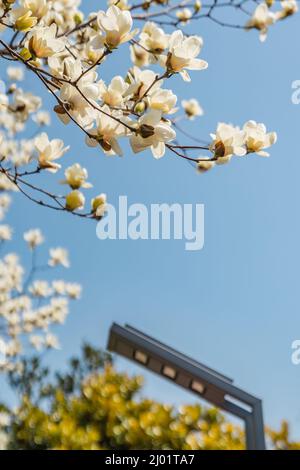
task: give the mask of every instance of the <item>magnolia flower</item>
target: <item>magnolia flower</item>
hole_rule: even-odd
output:
[[[21,0],[21,2],[22,8],[24,12],[31,11],[32,15],[40,19],[44,17],[47,13],[49,8],[49,4],[50,3],[45,0]]]
[[[160,111],[155,110],[151,110],[139,119],[138,124],[137,134],[131,136],[130,141],[131,147],[134,153],[141,152],[150,146],[153,156],[158,159],[162,157],[165,152],[165,143],[166,143],[172,140],[176,137],[176,133],[171,127],[169,123],[161,120],[162,114]]]
[[[96,121],[96,129],[92,129],[90,132],[91,137],[87,137],[86,140],[87,145],[91,147],[95,147],[99,144],[102,148],[104,152],[110,155],[114,155],[116,154],[120,156],[122,155],[122,151],[117,140],[120,137],[125,135],[125,130],[124,126],[117,121],[108,115],[115,116],[106,105],[101,108],[106,114],[98,113]],[[118,113],[115,117],[119,117]]]
[[[104,103],[112,107],[120,107],[123,103],[124,99],[124,95],[127,90],[129,85],[127,84],[121,76],[115,76],[112,80],[108,87],[107,87],[103,81],[101,82],[100,87],[100,96]]]
[[[24,233],[24,239],[28,244],[31,249],[33,249],[44,242],[44,238],[40,230],[38,229],[33,229]]]
[[[52,294],[52,290],[49,285],[47,281],[37,281],[37,280],[33,282],[33,283],[29,288],[29,292],[35,297],[47,297],[51,295]]]
[[[113,5],[114,6],[109,7],[106,13],[104,11],[100,11],[97,18],[99,27],[105,34],[104,41],[107,47],[111,48],[115,48],[119,45],[132,39],[137,32],[137,30],[130,32],[132,27],[132,19],[131,15],[129,11],[124,11],[120,10],[117,6]]]
[[[249,121],[244,125],[243,130],[245,133],[245,142],[248,153],[255,153],[261,156],[268,157],[269,153],[264,151],[265,148],[267,148],[276,143],[277,139],[277,134],[274,132],[267,133],[265,125],[261,123],[257,123],[254,121]]]
[[[45,169],[51,172],[55,173],[62,166],[53,162],[60,158],[65,154],[69,147],[64,147],[64,142],[59,139],[54,139],[50,141],[46,133],[43,133],[35,139],[35,147],[38,152],[38,157],[39,165],[41,169]]]
[[[55,294],[61,295],[65,295],[66,289],[66,284],[65,282],[61,280],[57,280],[52,282],[52,288]]]
[[[281,20],[286,18],[298,12],[298,5],[296,0],[282,0],[281,3],[282,10],[280,11],[275,13],[276,19],[277,20]]]
[[[129,83],[129,88],[127,89],[126,96],[128,96],[138,100],[142,98],[145,94],[151,85],[151,94],[152,94],[161,87],[162,81],[156,81],[157,75],[151,70],[145,70],[141,71],[138,67],[134,67],[129,73],[127,78]]]
[[[79,189],[80,187],[87,188],[91,188],[92,186],[90,183],[86,182],[86,181],[88,177],[88,173],[86,169],[81,167],[81,165],[77,163],[74,164],[65,170],[65,180],[61,181],[61,184],[67,184],[73,189]]]
[[[182,31],[178,30],[173,32],[170,38],[168,57],[164,56],[163,61],[170,72],[180,73],[180,74],[185,81],[190,81],[190,77],[185,69],[194,70],[201,70],[205,69],[209,66],[206,61],[196,58],[200,53],[203,43],[202,38],[196,36],[184,37]]]
[[[188,100],[183,100],[181,103],[184,110],[188,118],[192,120],[195,119],[196,116],[200,116],[204,114],[203,110],[200,105],[198,101],[195,99],[192,99]]]
[[[205,173],[211,169],[215,166],[215,162],[211,161],[210,162],[207,158],[207,161],[203,160],[198,162],[197,165],[197,169],[198,173]]]
[[[17,67],[9,66],[7,69],[7,75],[10,80],[17,81],[22,81],[24,77],[24,72],[22,68],[21,67]]]
[[[254,28],[260,30],[260,41],[263,42],[265,41],[267,37],[268,27],[274,23],[275,19],[275,14],[270,11],[268,7],[265,3],[260,3],[256,8],[251,19],[247,22],[246,27],[247,30]]]
[[[66,250],[62,248],[52,248],[54,249],[50,249],[50,258],[49,263],[48,261],[49,266],[53,267],[59,265],[61,265],[67,268],[70,266],[67,249]]]
[[[135,65],[139,67],[143,67],[149,64],[149,57],[150,55],[144,47],[142,47],[138,44],[134,44],[130,46],[130,56],[131,60]]]
[[[31,335],[30,338],[30,344],[38,351],[42,349],[44,342],[44,340],[42,336],[40,335]]]
[[[64,50],[66,43],[66,38],[56,38],[57,31],[57,27],[54,22],[50,27],[45,27],[41,26],[37,27],[29,34],[28,39],[26,43],[27,48],[34,57],[41,58],[47,58],[52,56]]]
[[[169,114],[173,114],[177,110],[173,107],[175,107],[177,100],[177,96],[170,90],[165,90],[159,89],[150,95],[148,99],[149,107],[152,109],[160,110],[162,113]]]
[[[51,124],[51,119],[50,114],[46,111],[40,111],[35,115],[32,117],[33,121],[40,126],[47,126]]]
[[[147,50],[151,50],[155,54],[161,53],[168,47],[169,39],[168,35],[164,31],[163,29],[158,27],[155,23],[151,22],[147,22],[144,27],[139,37],[141,43]]]
[[[97,73],[93,70],[87,72],[83,69],[81,61],[68,58],[63,63],[64,78],[68,79],[72,82],[76,82],[78,90],[73,86],[65,82],[61,88],[60,95],[61,99],[65,102],[70,114],[74,116],[79,122],[81,124],[86,127],[90,125],[95,117],[95,113],[92,107],[94,103],[96,106],[96,100],[98,99],[101,87],[101,83],[96,83],[97,77]],[[63,108],[59,105],[55,109],[59,118],[66,124],[70,121],[70,118]],[[51,63],[53,66],[53,61]]]
[[[29,92],[25,92],[19,87],[14,94],[14,100],[11,105],[11,109],[17,114],[17,118],[24,121],[28,118],[28,115],[37,111],[41,105],[42,101],[41,98],[38,97]]]
[[[76,299],[76,300],[80,298],[82,289],[80,285],[76,283],[67,283],[65,287],[66,287],[66,294],[72,299]]]
[[[76,190],[71,191],[66,197],[66,209],[72,212],[73,211],[79,209],[79,210],[84,208],[85,202],[85,197],[80,191]]]
[[[11,240],[12,234],[12,228],[7,225],[0,225],[0,242],[2,241],[6,241]]]
[[[59,349],[60,347],[58,339],[56,336],[50,333],[48,333],[45,338],[45,346],[50,349]]]
[[[99,218],[103,216],[106,210],[107,206],[107,198],[106,194],[103,193],[91,200],[91,203],[92,211],[96,218]]]
[[[235,127],[229,124],[219,123],[217,129],[216,134],[211,134],[213,141],[210,148],[213,153],[217,164],[221,164],[226,163],[231,160],[232,155],[242,156],[246,154],[246,150],[244,142],[244,133],[239,127]]]
[[[187,24],[192,16],[192,12],[191,10],[187,8],[185,8],[178,10],[176,13],[177,18],[179,19],[182,24]]]

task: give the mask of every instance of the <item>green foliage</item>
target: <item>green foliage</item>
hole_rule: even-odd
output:
[[[14,412],[10,411],[11,423],[5,428],[8,438],[7,447],[11,449],[30,449],[89,450],[114,449],[123,450],[146,449],[195,450],[244,449],[244,434],[241,428],[227,421],[223,414],[214,408],[206,408],[198,404],[184,405],[179,408],[142,397],[140,392],[144,381],[140,376],[131,376],[116,371],[112,364],[112,359],[110,355],[85,344],[82,349],[82,357],[70,359],[68,371],[50,376],[49,370],[42,365],[41,359],[37,357],[23,361],[23,373],[10,375],[10,385],[20,393],[20,405]],[[290,442],[288,425],[284,421],[279,432],[268,430],[271,446],[277,449],[300,449],[300,443]],[[0,407],[4,411],[8,408]]]

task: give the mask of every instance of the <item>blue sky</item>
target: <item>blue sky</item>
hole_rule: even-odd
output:
[[[271,159],[265,159],[254,156],[236,160],[205,175],[197,175],[191,166],[169,154],[159,161],[154,160],[149,152],[135,155],[124,145],[124,158],[107,158],[97,149],[86,148],[82,134],[72,125],[65,127],[54,117],[48,136],[62,138],[72,148],[64,158],[66,166],[77,160],[87,167],[96,192],[106,192],[110,201],[116,203],[119,195],[127,195],[130,203],[205,203],[205,248],[198,252],[186,252],[183,241],[101,241],[96,238],[95,225],[91,222],[34,206],[18,195],[8,218],[15,231],[15,238],[11,246],[26,258],[22,233],[29,228],[38,226],[44,231],[49,245],[69,247],[73,269],[57,273],[84,286],[82,300],[75,304],[65,326],[58,331],[63,350],[49,354],[48,361],[57,368],[78,350],[83,339],[105,348],[109,327],[113,321],[132,325],[234,378],[236,384],[263,399],[266,423],[277,426],[283,417],[291,421],[294,436],[300,438],[300,366],[291,365],[291,341],[300,338],[299,297],[299,249],[300,229],[299,212],[300,190],[299,184],[300,156],[297,140],[300,122],[300,107],[291,103],[291,82],[300,78],[300,59],[295,52],[299,34],[299,15],[273,27],[265,44],[261,44],[256,33],[224,29],[205,20],[190,27],[188,31],[202,35],[204,39],[203,58],[209,62],[209,70],[192,74],[192,83],[188,84],[176,77],[168,85],[182,98],[197,97],[206,114],[185,128],[205,139],[220,120],[241,125],[248,119],[264,122],[269,129],[278,131],[278,143],[271,150]],[[194,401],[194,397],[150,374],[145,374],[146,384],[143,393],[166,402],[180,403]],[[124,73],[129,62],[125,45],[103,68],[101,78],[108,80],[117,73]],[[118,369],[130,372],[142,371],[129,362],[117,360]],[[42,92],[46,103],[52,103],[51,98],[43,94],[39,82],[26,80],[38,95]],[[87,10],[95,9],[92,1],[85,1]],[[182,135],[181,143],[188,142]]]

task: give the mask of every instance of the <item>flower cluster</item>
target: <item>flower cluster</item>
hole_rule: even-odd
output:
[[[267,133],[266,128],[263,123],[257,123],[254,121],[248,121],[241,129],[230,124],[220,123],[218,126],[215,134],[210,134],[213,140],[210,146],[210,149],[213,154],[213,157],[210,161],[204,160],[198,163],[198,170],[201,172],[211,169],[215,164],[220,165],[229,162],[233,156],[244,156],[253,153],[267,158],[270,155],[265,150],[277,142],[277,134],[274,132]]]
[[[59,348],[58,338],[51,331],[51,326],[64,323],[69,312],[69,299],[78,300],[81,294],[81,288],[79,284],[66,282],[62,280],[53,279],[52,281],[35,279],[35,275],[47,269],[51,270],[56,267],[61,266],[67,268],[69,264],[68,252],[62,248],[50,248],[48,262],[44,265],[37,265],[37,251],[39,246],[44,243],[44,237],[39,229],[33,229],[24,233],[24,238],[32,257],[32,265],[27,275],[19,257],[14,253],[8,252],[0,259],[0,371],[6,371],[18,370],[19,364],[18,359],[30,345],[37,350],[55,348]],[[0,240],[1,246],[12,238],[12,230],[10,226],[2,224],[0,228]],[[9,194],[3,193],[0,197],[0,204],[3,211],[8,209],[10,202]]]
[[[91,184],[87,182],[88,174],[87,170],[76,163],[65,169],[65,179],[61,182],[69,187],[69,192],[64,196],[58,196],[35,186],[27,181],[26,177],[32,177],[39,174],[43,171],[47,171],[51,173],[57,173],[63,166],[58,162],[69,149],[69,146],[65,147],[62,139],[50,139],[47,132],[39,132],[52,122],[49,113],[41,109],[42,103],[41,98],[28,92],[24,92],[16,83],[22,81],[24,77],[23,71],[21,67],[10,66],[7,71],[9,83],[0,94],[2,105],[0,109],[0,125],[2,129],[0,133],[0,177],[0,190],[19,190],[34,200],[32,191],[49,198],[58,209],[74,212],[84,207],[85,198],[78,190],[82,188],[92,188]],[[26,127],[29,123],[37,127],[36,136],[28,139],[18,139],[17,134],[25,131]],[[90,201],[90,211],[85,214],[87,217],[100,218],[99,213],[94,207],[94,197]],[[102,212],[101,218],[105,212],[105,203]],[[43,204],[39,197],[36,202]],[[31,190],[30,195],[25,191]]]
[[[178,130],[198,143],[200,139],[181,128],[181,121],[188,121],[204,114],[196,98],[181,100],[183,114],[177,106],[178,98],[171,88],[165,85],[178,77],[189,83],[194,72],[205,70],[209,65],[202,57],[203,39],[197,35],[185,35],[180,27],[205,16],[226,26],[212,15],[216,4],[204,5],[198,0],[191,4],[161,0],[150,0],[141,4],[109,0],[106,8],[91,13],[86,17],[80,9],[80,0],[0,0],[0,25],[5,32],[0,42],[0,58],[9,60],[7,75],[0,84],[0,189],[16,189],[36,203],[58,210],[66,210],[82,217],[98,219],[105,214],[106,194],[90,197],[88,205],[83,190],[92,188],[87,168],[75,161],[62,170],[64,154],[70,149],[62,140],[49,137],[44,128],[51,123],[50,115],[42,109],[42,99],[29,91],[24,91],[19,84],[23,79],[25,69],[43,84],[53,99],[55,115],[64,125],[75,124],[85,137],[86,144],[110,156],[123,155],[123,141],[128,141],[134,154],[149,149],[157,160],[168,152],[194,163],[201,173],[217,164],[226,163],[234,155],[259,154],[276,142],[275,133],[267,134],[264,125],[249,121],[242,130],[221,123],[206,145],[178,145]],[[267,0],[255,5],[252,17],[246,24],[246,29],[258,29],[263,39],[270,25],[297,12],[296,0],[285,0],[280,3],[280,10],[273,11],[273,0]],[[105,82],[101,76],[102,68],[116,49],[129,46],[131,62],[128,69]],[[32,178],[41,173],[56,173],[64,170],[64,177],[58,180],[70,190],[62,196],[34,184]],[[38,129],[31,138],[18,140],[15,135],[24,131],[29,122],[34,122]],[[206,151],[206,156],[190,157],[190,151]],[[170,24],[173,28],[164,29],[164,24]]]
[[[298,5],[296,0],[281,0],[280,3],[281,9],[275,11],[271,10],[272,6],[275,4],[275,0],[267,0],[265,2],[258,4],[251,18],[246,25],[246,29],[255,29],[259,30],[260,34],[260,39],[263,43],[266,39],[269,27],[278,21],[282,20],[298,12]]]

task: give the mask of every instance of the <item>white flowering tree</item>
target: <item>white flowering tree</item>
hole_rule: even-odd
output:
[[[68,149],[60,139],[50,139],[41,128],[50,124],[50,114],[41,109],[42,100],[29,90],[24,91],[19,85],[25,69],[41,82],[52,96],[55,115],[64,125],[73,124],[85,136],[87,146],[98,147],[105,155],[122,155],[122,140],[129,140],[133,152],[138,153],[150,149],[154,157],[158,159],[169,153],[192,162],[201,174],[217,165],[229,162],[232,157],[254,154],[268,156],[266,149],[276,142],[276,132],[266,132],[266,125],[250,120],[240,127],[220,122],[210,141],[200,140],[181,128],[183,115],[179,115],[178,98],[172,91],[172,81],[177,74],[185,81],[191,81],[189,71],[203,71],[209,64],[199,56],[202,46],[202,38],[196,35],[185,35],[182,30],[187,23],[194,24],[198,21],[209,20],[225,27],[259,31],[261,41],[265,40],[269,27],[297,12],[296,0],[277,1],[271,0],[208,0],[202,5],[201,0],[109,0],[102,10],[85,15],[80,11],[80,0],[0,0],[0,59],[2,64],[7,63],[7,70],[1,66],[0,102],[0,188],[15,189],[37,204],[60,211],[68,211],[80,217],[99,219],[105,214],[106,194],[95,195],[88,205],[81,189],[92,187],[88,182],[88,170],[75,162],[65,170],[65,176],[59,180],[70,189],[63,195],[51,193],[38,177],[43,173],[55,174],[61,169],[60,160]],[[101,66],[110,60],[116,49],[130,47],[131,64],[119,75],[111,77],[110,84],[101,79]],[[197,99],[186,100],[181,96],[181,103],[186,121],[203,114]],[[33,138],[18,140],[18,135],[32,119],[38,128]],[[241,24],[222,21],[223,9],[229,10],[233,20],[236,13]],[[194,141],[192,145],[178,142],[176,135],[178,130]],[[170,83],[169,89],[165,88],[166,82]]]
[[[6,244],[12,239],[12,228],[8,225],[0,223],[0,242],[1,250],[5,252],[0,260],[0,372],[7,372],[18,371],[22,373],[20,360],[31,346],[38,351],[59,347],[58,339],[51,330],[52,325],[63,324],[69,312],[69,299],[79,299],[81,292],[80,285],[53,278],[51,282],[44,280],[36,279],[41,275],[43,276],[45,271],[52,270],[58,266],[69,267],[68,251],[59,247],[50,249],[48,259],[42,265],[38,253],[39,245],[44,244],[44,237],[39,229],[30,230],[24,233],[24,241],[31,253],[31,265],[28,271],[24,269],[17,254],[10,252]],[[3,219],[11,201],[8,193],[3,191],[0,194],[0,221]]]

